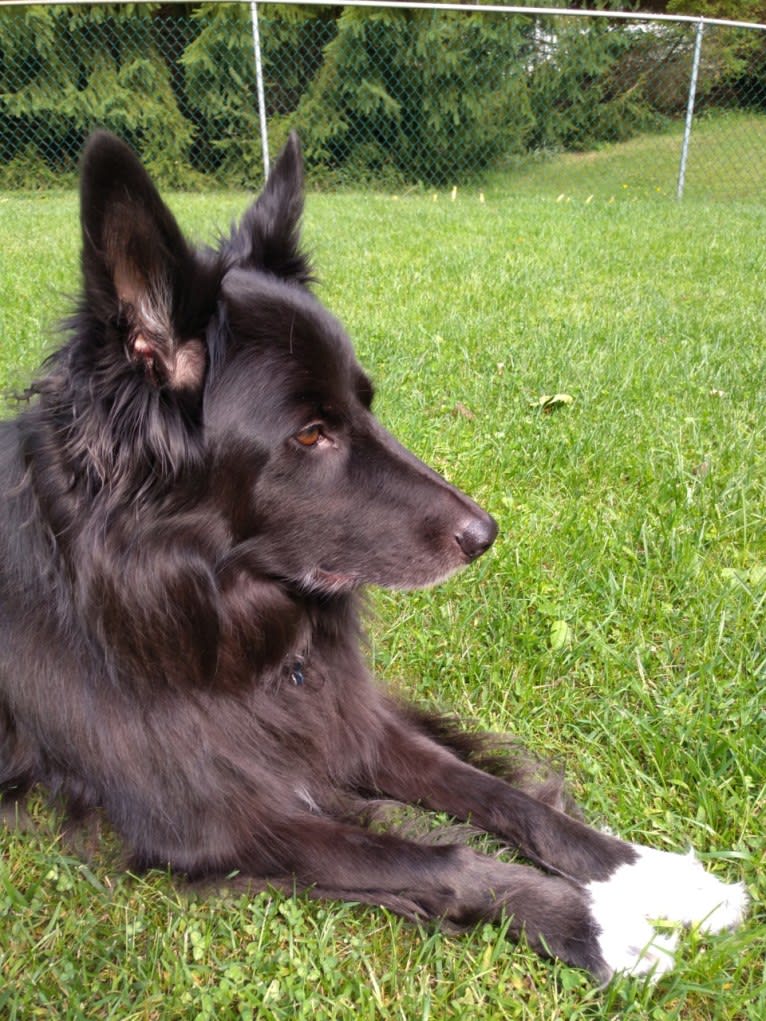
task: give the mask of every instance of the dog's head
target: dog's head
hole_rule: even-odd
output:
[[[125,144],[101,132],[91,138],[82,162],[82,199],[84,295],[68,360],[71,373],[90,375],[89,385],[111,437],[100,452],[96,441],[81,443],[82,451],[102,462],[89,472],[104,486],[140,461],[144,497],[156,482],[167,502],[175,484],[212,506],[224,524],[231,555],[241,554],[259,573],[303,591],[331,594],[369,583],[406,588],[433,584],[485,552],[497,534],[492,518],[396,442],[372,415],[373,388],[341,326],[309,291],[310,270],[298,240],[302,205],[302,164],[298,139],[291,135],[259,198],[216,249],[196,249],[188,244],[144,169]]]

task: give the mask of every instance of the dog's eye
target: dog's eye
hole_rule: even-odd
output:
[[[313,424],[301,430],[295,435],[295,439],[302,445],[306,447],[311,447],[316,445],[322,436],[322,430],[319,424]]]

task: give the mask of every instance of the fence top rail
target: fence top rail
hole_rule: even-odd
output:
[[[766,30],[766,24],[762,23],[712,18],[702,16],[655,14],[645,12],[573,9],[554,7],[516,6],[500,4],[435,2],[400,0],[257,0],[262,6],[275,5],[310,6],[335,6],[380,9],[392,8],[443,11],[463,11],[467,13],[488,13],[521,14],[536,16],[556,16],[590,18],[603,18],[615,20],[680,23]],[[0,0],[0,7],[67,6],[99,6],[98,0],[65,0],[61,4],[47,0]],[[149,3],[155,0],[110,0],[112,4]],[[246,0],[207,0],[214,3],[246,2]],[[165,0],[166,3],[188,3],[188,0]]]

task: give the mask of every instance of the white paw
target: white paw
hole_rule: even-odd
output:
[[[663,935],[656,933],[651,924],[636,911],[626,911],[623,905],[616,901],[608,889],[609,882],[590,884],[591,908],[594,917],[600,927],[599,946],[602,956],[613,973],[624,973],[636,976],[647,976],[652,982],[674,967],[674,954],[677,942],[676,934]]]
[[[747,905],[747,897],[743,883],[726,884],[705,870],[692,851],[685,855],[675,854],[633,844],[638,857],[635,863],[620,867],[607,882],[615,898],[626,907],[633,906],[647,919],[662,919],[697,927],[706,932],[716,932],[735,928],[743,919]]]
[[[672,968],[676,937],[656,935],[650,922],[661,920],[698,928],[708,933],[736,928],[743,919],[747,906],[747,897],[743,883],[727,884],[706,871],[693,852],[683,856],[638,845],[632,845],[637,855],[636,861],[619,867],[607,881],[590,883],[587,888],[591,898],[593,915],[601,929],[600,944],[604,958],[614,970],[642,975],[652,973],[655,978]]]

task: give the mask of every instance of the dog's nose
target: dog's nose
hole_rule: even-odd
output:
[[[486,513],[480,517],[476,517],[465,523],[455,536],[457,542],[466,557],[470,560],[474,560],[484,553],[491,545],[496,537],[498,530],[498,526],[492,517]]]

